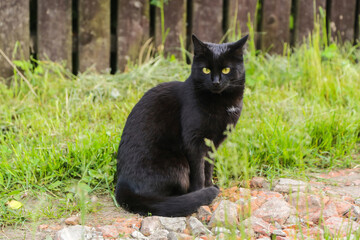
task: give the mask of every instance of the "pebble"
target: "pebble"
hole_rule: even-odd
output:
[[[322,216],[325,220],[332,217],[338,217],[339,215],[337,211],[337,210],[336,206],[334,202],[331,201],[327,203],[322,212]],[[312,221],[315,222],[319,222],[317,221]],[[319,212],[319,216],[321,215]]]
[[[253,177],[250,182],[250,188],[263,188],[266,184],[267,183],[265,179],[266,178],[260,177]]]
[[[168,237],[167,237],[169,233],[170,232],[164,229],[160,229],[158,230],[149,236],[149,240],[168,240]]]
[[[55,240],[83,240],[81,239],[87,240],[92,238],[89,237],[92,237],[92,230],[90,227],[78,225],[74,225],[76,226],[72,226],[64,228],[63,229],[58,231],[55,236]]]
[[[350,212],[352,208],[352,204],[346,201],[342,200],[334,200],[334,203],[336,207],[337,211],[340,216],[343,216]]]
[[[261,218],[265,221],[269,222],[273,221],[277,221],[279,224],[283,224],[287,219],[294,211],[294,210],[285,200],[274,197],[275,198],[271,198],[266,202],[258,209],[255,211],[253,215],[257,217]]]
[[[271,225],[260,218],[253,216],[251,216],[251,217],[241,222],[241,225],[246,229],[251,229],[256,233],[266,236],[270,236],[271,230]]]
[[[327,229],[332,236],[338,236],[342,237],[346,236],[349,232],[354,233],[360,228],[360,224],[354,221],[347,219],[339,217],[332,217],[328,219],[323,223],[324,229]]]
[[[274,191],[233,187],[223,196],[227,197],[233,201],[223,199],[212,204],[212,210],[207,206],[201,206],[196,213],[188,217],[178,217],[174,218],[154,216],[148,217],[118,218],[111,224],[98,227],[97,229],[78,225],[79,217],[73,216],[66,219],[58,226],[44,224],[37,227],[42,234],[56,231],[55,240],[73,240],[82,239],[86,240],[121,239],[160,240],[164,239],[175,240],[189,240],[193,239],[204,240],[226,239],[235,235],[239,238],[263,240],[276,239],[280,240],[297,239],[323,239],[325,231],[333,238],[339,234],[340,239],[354,239],[360,228],[360,224],[355,221],[360,221],[360,199],[349,198],[335,196],[319,195],[315,192],[305,193],[307,183],[300,181],[288,179],[280,179],[275,186]],[[253,178],[250,182],[251,188],[259,188],[265,179],[259,178]],[[239,196],[231,198],[232,190]],[[294,191],[293,186],[298,186],[298,191]],[[319,219],[324,219],[319,227]],[[299,228],[299,224],[307,227]],[[289,188],[284,187],[287,183]],[[64,223],[69,226],[64,227]]]
[[[211,216],[212,214],[210,208],[207,206],[202,206],[198,209],[197,214],[197,218],[202,221],[208,221],[206,222],[210,221]]]
[[[141,224],[141,226],[140,231],[143,235],[148,236],[152,234],[162,227],[161,223],[160,222],[159,217],[155,216],[151,216],[153,217],[148,217],[144,218]]]
[[[280,178],[278,182],[276,184],[274,188],[274,191],[283,193],[296,192],[304,192],[306,189],[307,184],[306,183],[302,181],[284,178]]]
[[[98,227],[98,230],[102,232],[103,237],[110,238],[115,238],[119,236],[120,232],[118,228],[114,225],[106,225],[104,226]]]
[[[194,236],[203,235],[210,235],[213,233],[205,227],[198,219],[194,217],[190,217],[188,221],[188,225],[189,225],[191,232]]]
[[[238,223],[238,205],[230,201],[226,200],[222,200],[219,204],[215,211],[213,213],[210,220],[209,225],[213,227],[217,225],[218,224],[226,225],[227,224],[233,225]]]
[[[270,234],[273,235],[282,237],[286,237],[287,236],[285,232],[281,230],[277,229],[275,230]]]
[[[169,233],[167,236],[169,240],[193,240],[194,238],[194,237],[187,234],[182,233],[170,232]]]
[[[141,232],[137,231],[135,231],[131,233],[131,237],[135,238],[136,239],[147,240],[148,238],[144,236]]]
[[[79,217],[77,216],[72,216],[66,219],[65,220],[65,224],[68,225],[78,225],[79,223]]]
[[[169,217],[159,217],[160,222],[166,230],[170,231],[179,232],[183,232],[186,228],[186,218],[184,217],[177,217],[173,218]]]

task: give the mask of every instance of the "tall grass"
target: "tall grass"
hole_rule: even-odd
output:
[[[35,69],[27,62],[15,62],[22,70],[37,95],[31,94],[29,85],[16,75],[10,86],[0,83],[0,224],[18,223],[27,219],[37,219],[42,217],[59,218],[73,211],[86,211],[86,196],[94,192],[112,194],[116,161],[114,157],[126,119],[132,108],[146,91],[160,82],[176,80],[184,81],[190,73],[190,66],[173,58],[158,57],[140,66],[130,66],[128,72],[114,75],[100,75],[88,73],[75,77],[59,64],[40,61]],[[272,56],[256,52],[254,46],[246,55],[247,86],[244,98],[244,109],[239,122],[228,138],[214,154],[216,177],[219,184],[224,187],[254,175],[260,175],[272,178],[281,175],[297,176],[308,171],[352,166],[359,163],[360,119],[360,83],[360,66],[354,61],[360,57],[359,48],[348,45],[341,47],[335,44],[324,44],[319,29],[306,43],[283,56]],[[38,214],[33,214],[31,206],[25,203],[25,208],[14,210],[4,204],[13,198],[23,202],[30,200],[46,202],[46,207],[36,210]]]

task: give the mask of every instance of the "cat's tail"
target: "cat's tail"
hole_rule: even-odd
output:
[[[174,217],[187,216],[197,211],[198,208],[203,205],[210,205],[219,192],[219,188],[216,186],[207,187],[199,190],[182,195],[178,196],[160,197],[156,197],[142,196],[134,193],[126,183],[118,183],[116,190],[116,199],[119,204],[123,207],[129,211],[142,215],[146,216],[150,214],[160,216]]]

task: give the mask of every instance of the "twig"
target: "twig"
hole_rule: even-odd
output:
[[[28,86],[32,93],[37,97],[37,95],[32,87],[32,85],[30,83],[22,73],[18,69],[6,55],[2,50],[1,48],[0,51],[1,54],[10,65],[17,71],[20,76],[25,82]]]

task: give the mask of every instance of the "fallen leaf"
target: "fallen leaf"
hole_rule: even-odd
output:
[[[7,202],[7,205],[12,209],[18,209],[22,207],[24,205],[20,202],[15,200],[10,200],[12,201]]]

